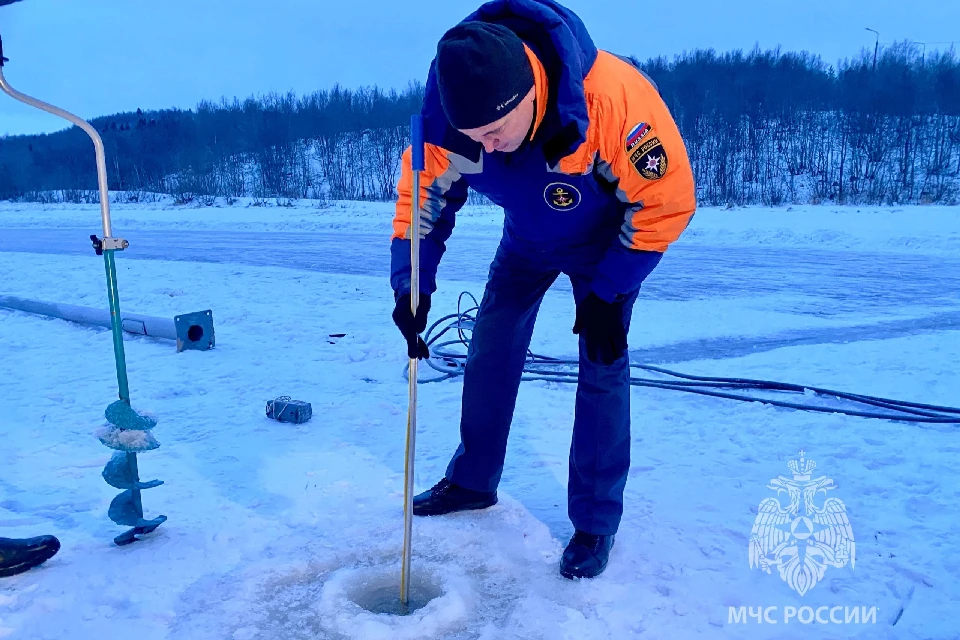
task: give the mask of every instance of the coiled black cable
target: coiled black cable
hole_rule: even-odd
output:
[[[662,378],[630,376],[630,385],[680,391],[714,397],[749,402],[756,402],[789,409],[827,413],[838,413],[859,417],[918,423],[960,424],[960,408],[910,402],[775,381],[690,375],[650,365],[631,363],[631,369],[660,374]],[[418,380],[423,383],[446,380],[463,375],[467,353],[452,351],[451,346],[468,349],[470,340],[466,333],[472,331],[479,306],[473,295],[464,291],[459,297],[457,313],[444,316],[432,324],[423,337],[430,348],[431,356],[425,363],[441,375],[432,378]],[[566,383],[577,383],[579,360],[566,360],[539,355],[528,351],[521,381],[537,380]],[[886,411],[859,410],[851,407],[820,405],[787,401],[755,395],[718,390],[755,391],[808,394],[823,398],[875,407]],[[440,340],[447,334],[456,331],[457,339]],[[473,303],[471,307],[462,309],[465,297]]]

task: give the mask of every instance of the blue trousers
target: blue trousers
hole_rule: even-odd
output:
[[[538,311],[545,293],[562,272],[570,277],[576,303],[588,295],[592,273],[601,256],[595,248],[563,252],[519,250],[502,241],[491,268],[470,344],[465,369],[460,430],[462,440],[445,474],[452,483],[477,491],[495,491],[502,476],[508,438],[524,364]],[[623,509],[623,494],[630,464],[630,374],[628,354],[609,366],[588,361],[582,335],[579,344],[579,371],[573,430],[569,461],[568,514],[576,530],[605,536],[617,532]],[[628,329],[637,291],[625,302],[623,322]]]

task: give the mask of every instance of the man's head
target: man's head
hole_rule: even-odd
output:
[[[443,109],[451,125],[472,139],[482,143],[486,151],[512,152],[519,147],[528,133],[534,117],[535,89],[533,71],[521,40],[512,31],[500,25],[481,22],[466,22],[453,27],[440,40],[437,50],[437,80]]]

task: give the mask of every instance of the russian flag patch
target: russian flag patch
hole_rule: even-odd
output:
[[[647,123],[641,122],[634,127],[626,136],[625,147],[627,153],[630,153],[638,143],[644,139],[651,130],[651,127]]]

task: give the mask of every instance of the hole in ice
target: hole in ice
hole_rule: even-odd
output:
[[[393,571],[382,570],[359,576],[357,582],[345,588],[345,595],[353,602],[370,613],[405,616],[424,607],[433,600],[442,595],[442,589],[425,575],[412,572],[407,605],[400,602],[400,575]]]
[[[351,599],[362,608],[373,613],[404,616],[421,609],[440,594],[438,593],[431,593],[429,588],[419,589],[412,584],[408,598],[408,602],[405,606],[400,600],[399,585],[393,584],[376,588],[368,591],[355,593]]]
[[[326,630],[334,637],[355,640],[423,640],[445,638],[464,627],[475,598],[469,581],[458,568],[428,562],[415,558],[412,566],[408,607],[401,606],[399,599],[400,563],[353,568],[344,568],[333,572],[323,586],[317,609]]]

